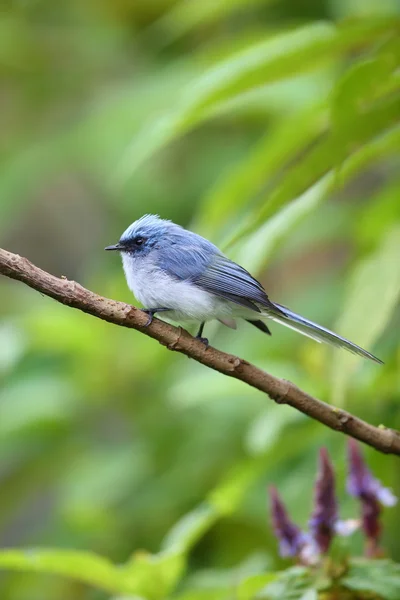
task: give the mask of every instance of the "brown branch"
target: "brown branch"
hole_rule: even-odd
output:
[[[24,258],[4,250],[0,248],[0,273],[8,277],[18,280],[65,305],[72,307],[114,324],[135,329],[157,340],[169,349],[182,353],[208,367],[228,376],[236,378],[265,393],[275,402],[289,405],[332,429],[349,435],[367,444],[384,453],[400,455],[400,436],[398,432],[382,426],[375,427],[344,410],[333,407],[307,394],[290,382],[275,377],[250,364],[244,360],[211,347],[206,348],[202,342],[193,338],[187,331],[172,326],[157,319],[149,326],[145,326],[148,317],[140,310],[130,305],[102,297],[84,288],[76,282],[54,276],[40,269]]]

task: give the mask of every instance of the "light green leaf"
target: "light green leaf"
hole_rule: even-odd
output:
[[[263,188],[276,185],[276,179],[282,176],[287,165],[300,153],[306,148],[310,141],[327,129],[328,123],[328,112],[325,106],[313,106],[312,110],[302,111],[286,119],[264,135],[242,162],[234,166],[230,165],[226,177],[222,176],[218,183],[203,200],[197,225],[204,235],[212,237],[221,231],[233,209],[237,215],[246,207],[250,199]]]
[[[368,204],[363,211],[356,226],[356,237],[361,247],[367,248],[375,246],[376,240],[381,238],[381,236],[391,228],[393,224],[400,216],[399,206],[400,190],[400,178],[398,179],[389,179],[388,182],[377,190],[376,194],[373,194]]]
[[[243,243],[231,253],[236,261],[243,265],[248,269],[254,272],[260,272],[265,265],[278,244],[284,240],[296,226],[323,202],[326,198],[331,189],[333,182],[333,172],[324,177],[300,196],[285,206],[278,212],[268,220],[254,233],[245,239]]]
[[[356,174],[368,165],[377,160],[382,160],[386,157],[399,152],[400,146],[400,127],[395,127],[390,129],[373,139],[367,144],[362,147],[348,158],[341,166],[340,171],[340,184],[342,185],[352,178]]]
[[[230,591],[225,588],[226,587],[212,589],[208,588],[191,588],[179,595],[174,597],[175,600],[227,600],[228,596],[230,599]]]
[[[333,100],[333,113],[340,118],[339,112],[342,111],[346,114],[346,110],[357,111],[357,103],[359,109],[365,104],[377,99],[388,91],[388,83],[390,80],[390,76],[396,72],[400,58],[400,41],[398,36],[392,36],[380,46],[375,55],[371,56],[366,60],[362,60],[356,63],[349,69],[337,84]]]
[[[283,79],[318,65],[320,61],[332,57],[356,43],[370,40],[387,28],[388,24],[364,20],[349,27],[337,28],[327,22],[314,23],[287,33],[281,33],[273,38],[255,45],[211,69],[188,89],[184,97],[184,105],[190,109],[190,120],[197,119],[203,110],[255,87]]]
[[[400,292],[400,271],[399,267],[400,245],[400,228],[398,224],[389,231],[376,251],[355,266],[347,295],[336,330],[363,347],[371,350],[375,341],[379,338],[391,317],[393,311],[397,304]],[[333,392],[333,400],[337,406],[342,404],[353,373],[360,362],[358,357],[342,352],[336,352],[334,358],[332,370]]]
[[[228,17],[234,12],[249,8],[258,4],[266,5],[278,1],[276,0],[203,0],[199,3],[198,0],[184,0],[177,3],[149,29],[146,33],[151,36],[161,38],[161,43],[169,43],[186,34],[197,26],[209,24]]]
[[[388,560],[353,560],[346,575],[341,581],[342,585],[351,590],[364,591],[372,594],[376,594],[385,600],[398,600],[400,597],[400,565]]]
[[[282,33],[264,42],[258,43],[209,69],[206,73],[190,84],[182,94],[180,102],[174,110],[155,121],[153,126],[146,126],[127,149],[120,163],[114,181],[119,185],[128,179],[137,168],[156,151],[173,139],[183,134],[220,110],[222,104],[252,89],[272,83],[317,67],[322,61],[330,60],[351,48],[365,42],[370,42],[391,31],[394,26],[393,22],[363,20],[338,28],[329,23],[316,23],[288,32]]]
[[[172,590],[185,568],[185,560],[179,553],[166,553],[155,555],[144,553],[136,553],[129,562],[121,566],[115,566],[104,558],[89,552],[62,550],[55,549],[49,550],[8,550],[0,552],[0,569],[37,572],[48,574],[54,574],[74,579],[108,592],[142,596],[150,600],[157,600],[162,598]]]
[[[66,423],[73,418],[78,409],[78,402],[77,393],[70,381],[48,375],[40,377],[22,378],[3,387],[0,391],[0,435],[5,436],[21,432],[32,427],[47,423]]]
[[[219,485],[209,494],[206,502],[201,504],[176,523],[167,535],[163,543],[163,549],[169,552],[187,552],[214,524],[219,518],[233,513],[240,505],[250,486],[261,476],[265,469],[264,460],[250,459],[242,462],[231,469]]]
[[[176,585],[182,575],[186,565],[185,557],[179,552],[166,552],[153,555],[143,551],[134,553],[132,560],[121,568],[121,574],[123,579],[130,589],[136,594],[144,597],[149,600],[161,600],[170,594]]]
[[[286,203],[292,200],[292,204],[297,205],[296,197],[301,205],[307,206],[308,201],[312,204],[313,197],[318,204],[318,192],[323,193],[319,200],[323,201],[329,193],[333,191],[338,184],[343,185],[374,160],[381,159],[398,151],[400,147],[400,127],[393,127],[375,137],[371,135],[372,139],[345,160],[340,169],[340,181],[335,170],[336,161],[340,162],[342,154],[340,148],[335,148],[332,140],[328,137],[323,140],[300,162],[287,172],[284,181],[268,194],[268,199],[263,206],[252,211],[248,217],[225,243],[225,247],[236,244],[244,237],[257,230]],[[379,133],[380,125],[375,124],[376,130],[374,135]],[[303,201],[297,198],[302,193]],[[393,119],[391,114],[389,120]]]
[[[376,124],[384,129],[391,122],[388,113],[392,113],[394,124],[398,122],[399,116],[400,99],[398,95],[400,88],[400,79],[397,72],[400,55],[400,44],[398,37],[389,40],[381,46],[376,54],[369,58],[355,63],[338,82],[333,93],[332,108],[332,129],[338,145],[342,150],[343,158],[368,137],[370,127],[374,127],[377,132]]]
[[[349,143],[347,139],[347,127],[352,125],[354,119],[358,119],[360,115],[372,107],[373,103],[388,92],[392,92],[400,83],[396,76],[391,77],[397,66],[396,57],[392,62],[392,54],[380,53],[372,58],[358,63],[348,70],[342,79],[336,86],[332,104],[332,120],[333,128]]]
[[[0,569],[36,572],[48,574],[54,574],[74,579],[103,590],[114,593],[128,593],[132,591],[126,583],[123,577],[121,577],[118,568],[104,558],[89,552],[62,550],[55,549],[51,550],[32,549],[23,551],[17,550],[6,550],[0,552]]]
[[[111,600],[146,600],[146,599],[135,594],[136,595],[122,596],[113,597]]]
[[[258,591],[259,591],[267,585],[273,582],[278,577],[278,573],[264,573],[260,574],[252,575],[241,582],[236,591],[237,597],[236,595],[237,600],[253,600],[256,596]]]
[[[260,590],[256,596],[257,599],[274,600],[316,600],[318,596],[317,592],[313,587],[310,573],[305,567],[292,567],[275,575],[278,575],[273,581]]]
[[[233,468],[222,482],[208,497],[209,502],[216,508],[220,515],[227,515],[231,514],[235,511],[242,501],[249,488],[265,470],[265,466],[262,461],[253,460],[244,461]]]
[[[203,503],[185,515],[174,525],[165,538],[162,545],[163,549],[171,551],[188,551],[217,520],[219,515],[213,506],[205,503]]]
[[[15,323],[4,321],[0,323],[0,375],[2,375],[15,366],[22,357],[26,349],[27,341],[22,330],[17,327]]]
[[[313,588],[310,588],[304,592],[300,599],[301,600],[318,600],[318,594],[317,590]]]
[[[292,410],[287,407],[283,410],[281,409],[286,407],[273,405],[263,412],[254,420],[246,434],[245,442],[248,452],[253,456],[264,454],[270,450],[278,441],[281,437],[284,430],[289,424],[297,422],[302,418],[297,411]]]

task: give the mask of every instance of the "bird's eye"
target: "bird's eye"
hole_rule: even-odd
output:
[[[145,241],[146,240],[142,237],[137,237],[135,240],[135,245],[138,246],[142,246]]]

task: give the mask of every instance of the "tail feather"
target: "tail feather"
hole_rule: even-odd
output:
[[[293,312],[281,305],[274,303],[273,305],[277,309],[276,313],[270,310],[268,312],[268,317],[279,323],[319,342],[327,343],[340,348],[343,348],[354,354],[367,358],[379,364],[384,364],[381,360],[357,345],[327,329]]]
[[[265,322],[259,319],[260,320],[252,320],[246,319],[246,321],[254,326],[263,332],[269,335],[271,335],[271,332],[265,323]]]

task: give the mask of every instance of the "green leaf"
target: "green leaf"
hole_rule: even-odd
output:
[[[166,552],[153,555],[143,551],[134,553],[132,560],[121,568],[121,576],[133,593],[144,597],[149,600],[161,600],[171,593],[182,575],[186,565],[185,557],[180,552]]]
[[[108,592],[123,594],[135,594],[151,600],[158,600],[169,594],[175,586],[185,567],[185,559],[178,553],[161,553],[157,555],[152,555],[145,553],[136,553],[129,562],[121,566],[115,566],[104,558],[89,552],[52,549],[53,550],[8,550],[0,552],[0,569],[37,572],[48,574],[54,574],[74,579]]]
[[[321,51],[320,59],[325,58],[324,51],[329,53],[337,40],[338,33],[333,25],[321,22],[305,26],[288,33],[284,33],[248,48],[222,64],[218,64],[196,82],[191,89],[187,91],[185,100],[187,104],[191,108],[192,118],[213,105],[218,104],[255,87],[283,79],[310,67],[311,62],[315,67],[315,56],[312,49]]]
[[[341,164],[339,181],[335,168],[340,162],[342,158],[342,151],[340,146],[335,145],[335,140],[331,137],[325,136],[304,158],[285,173],[285,178],[268,195],[268,200],[260,207],[255,208],[229,239],[225,242],[225,246],[231,246],[259,228],[287,202],[295,203],[299,196],[307,192],[311,186],[309,200],[311,201],[315,191],[322,190],[323,194],[320,200],[325,199],[329,193],[333,191],[338,184],[343,185],[364,168],[375,160],[381,160],[386,156],[398,152],[400,145],[400,127],[389,128],[386,132],[379,131],[382,123],[373,122],[366,129],[371,135],[371,140],[351,155]],[[392,112],[390,115],[386,114],[387,120],[386,124],[392,121]],[[392,109],[396,110],[395,102],[391,102]],[[307,203],[305,197],[303,202]]]
[[[314,23],[292,31],[279,34],[273,38],[255,45],[213,68],[190,87],[184,99],[184,105],[190,108],[190,120],[196,119],[204,110],[255,87],[283,79],[318,65],[319,61],[330,58],[356,44],[373,39],[388,28],[388,23],[364,20],[349,26],[338,28],[327,22]]]
[[[22,378],[3,387],[0,393],[0,436],[5,437],[16,433],[20,435],[24,432],[41,424],[65,424],[73,418],[78,409],[78,393],[70,381],[44,374],[40,377]]]
[[[191,548],[214,524],[221,516],[231,514],[237,509],[249,487],[260,475],[264,468],[263,461],[249,460],[243,462],[232,469],[221,483],[210,493],[206,502],[201,504],[178,521],[169,532],[163,542],[163,548],[169,552],[188,552]]]
[[[370,127],[376,128],[377,124],[383,128],[387,127],[391,117],[387,114],[392,112],[393,123],[398,122],[400,112],[400,98],[398,94],[400,87],[400,79],[397,72],[397,68],[400,57],[400,43],[397,37],[382,45],[377,54],[352,66],[338,82],[333,93],[332,110],[332,122],[333,134],[337,141],[338,146],[342,149],[343,158],[369,136]]]
[[[318,600],[318,591],[314,588],[310,588],[304,592],[300,599],[301,600]]]
[[[184,0],[177,3],[151,27],[147,30],[146,34],[155,37],[161,37],[161,43],[169,43],[186,34],[197,26],[209,24],[221,20],[227,19],[231,13],[240,11],[244,9],[248,10],[250,6],[260,4],[264,6],[278,0],[203,0],[199,3],[198,0]]]
[[[129,587],[120,575],[118,568],[104,558],[89,552],[62,550],[55,549],[51,550],[32,549],[23,551],[17,550],[6,550],[0,552],[0,569],[36,572],[48,574],[54,574],[74,579],[103,590],[114,593],[129,593],[135,590]]]
[[[280,122],[262,138],[246,156],[242,162],[236,165],[229,165],[226,177],[222,176],[217,184],[204,199],[202,203],[198,228],[207,236],[212,237],[221,231],[233,209],[236,215],[246,208],[249,200],[263,188],[277,185],[275,180],[280,179],[290,163],[309,145],[311,140],[320,135],[328,127],[328,112],[325,106],[313,106],[312,110],[302,111]]]
[[[384,233],[390,229],[399,216],[399,205],[398,200],[400,196],[400,179],[389,179],[387,183],[376,192],[371,198],[368,204],[363,211],[356,226],[356,237],[361,247],[367,248],[376,246],[376,240],[381,238]]]
[[[202,589],[195,589],[191,588],[181,594],[174,596],[174,600],[227,600],[228,596],[230,599],[229,591],[225,588],[220,588],[212,589],[208,588]]]
[[[400,292],[400,272],[399,267],[400,245],[400,226],[395,226],[387,234],[375,252],[355,265],[346,299],[342,308],[341,317],[335,329],[361,346],[371,350],[386,326],[397,304]],[[343,352],[337,352],[334,357],[332,370],[333,392],[333,399],[336,405],[343,404],[345,394],[355,370],[360,363],[359,358]]]
[[[209,495],[208,500],[217,510],[220,515],[228,515],[233,513],[241,503],[249,488],[263,472],[265,466],[262,461],[252,460],[243,461],[234,467],[233,467],[221,484]]]
[[[229,590],[225,588],[219,588],[213,589],[208,587],[203,589],[195,589],[191,588],[181,594],[174,596],[174,600],[227,600],[227,598],[230,598]]]
[[[352,178],[356,174],[368,165],[378,160],[382,160],[386,157],[399,152],[400,146],[400,127],[395,127],[385,132],[373,139],[367,144],[361,148],[347,159],[341,166],[340,171],[340,184],[342,185]]]
[[[346,130],[348,125],[373,106],[373,103],[388,91],[392,92],[399,82],[396,76],[391,77],[397,66],[396,61],[392,62],[391,57],[385,53],[355,64],[352,68],[348,70],[343,78],[336,86],[332,106],[332,127],[346,138]]]
[[[256,599],[275,600],[317,600],[318,596],[317,590],[313,587],[310,572],[304,567],[292,567],[275,575],[278,575],[273,582],[268,584],[257,593]]]
[[[388,560],[363,560],[353,560],[345,577],[341,580],[341,584],[350,590],[363,591],[376,594],[381,598],[385,600],[398,600],[400,597],[400,565]]]
[[[22,329],[19,329],[14,323],[0,322],[0,375],[3,376],[8,371],[16,366],[26,350],[27,341]]]
[[[289,424],[297,422],[303,418],[295,411],[287,410],[280,410],[282,406],[272,406],[259,414],[257,418],[252,423],[246,435],[245,441],[247,450],[253,456],[264,454],[272,449],[275,444],[284,436],[284,430]]]
[[[263,460],[249,459],[235,466],[215,489],[209,494],[206,502],[201,504],[192,511],[187,514],[174,525],[163,541],[163,548],[169,552],[188,552],[191,548],[214,524],[222,516],[232,514],[240,505],[249,488],[263,472],[265,468]]]
[[[288,32],[282,33],[266,41],[256,44],[211,68],[191,84],[183,93],[176,109],[157,120],[152,127],[146,126],[136,137],[123,156],[114,179],[115,183],[119,185],[128,179],[137,168],[156,151],[176,137],[180,136],[220,110],[223,104],[239,95],[261,86],[290,77],[316,67],[323,61],[329,60],[362,43],[370,42],[395,29],[397,24],[391,21],[365,19],[359,22],[355,21],[342,27],[336,27],[330,23],[316,23]]]
[[[260,272],[267,262],[279,243],[283,241],[297,225],[322,203],[327,197],[333,182],[333,173],[324,177],[300,196],[285,206],[278,212],[259,227],[257,231],[245,239],[243,243],[231,253],[234,259],[251,271],[256,272]]]
[[[171,551],[188,551],[215,522],[218,518],[219,514],[212,505],[203,503],[185,515],[174,525],[165,538],[162,545],[163,549]]]
[[[275,581],[278,576],[278,573],[264,573],[260,574],[252,575],[241,582],[236,591],[236,596],[237,600],[253,600],[258,592],[262,589],[267,585]]]

